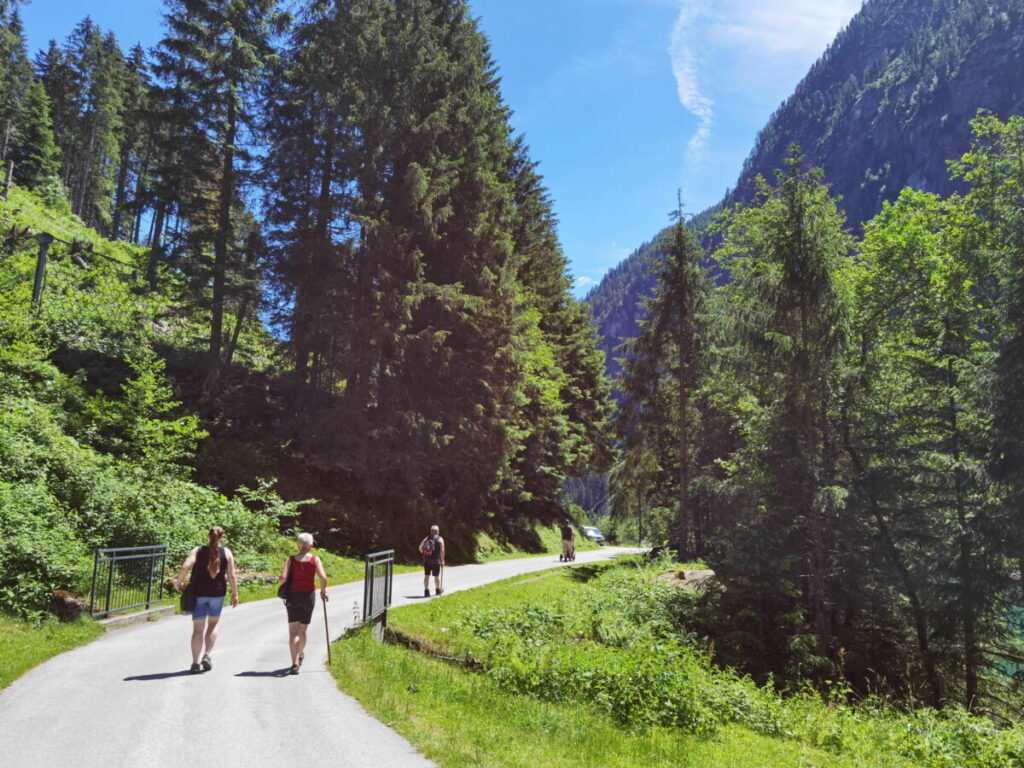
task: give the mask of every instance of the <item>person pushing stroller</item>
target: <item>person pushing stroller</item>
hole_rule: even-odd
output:
[[[567,561],[575,561],[575,531],[568,519],[565,519],[561,528],[562,552],[560,555],[560,562]]]

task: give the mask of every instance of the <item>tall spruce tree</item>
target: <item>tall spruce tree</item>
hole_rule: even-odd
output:
[[[1024,400],[1021,396],[1020,383],[1024,374],[1024,207],[1020,204],[1024,183],[1024,118],[1014,117],[1003,123],[992,114],[980,114],[973,123],[974,141],[971,150],[958,162],[953,164],[954,175],[970,183],[968,204],[981,225],[980,246],[989,256],[990,274],[998,287],[998,344],[994,368],[992,409],[995,417],[993,422],[991,468],[993,475],[1000,483],[1008,524],[1010,556],[1024,568],[1024,412]]]
[[[209,383],[215,381],[220,371],[225,334],[224,320],[230,267],[235,239],[233,213],[246,184],[246,165],[250,154],[243,148],[256,120],[252,112],[253,95],[268,57],[272,54],[270,39],[279,20],[276,0],[168,0],[166,15],[167,35],[160,45],[157,72],[166,87],[175,91],[173,109],[199,130],[191,136],[202,139],[198,154],[185,158],[186,162],[205,165],[198,178],[206,193],[196,198],[202,210],[192,213],[192,228],[202,242],[206,238],[213,248],[211,312],[207,370]],[[177,133],[170,141],[188,138]]]
[[[601,433],[607,401],[588,319],[571,299],[546,197],[522,147],[513,144],[486,43],[460,0],[423,0],[398,4],[382,0],[360,0],[349,3],[313,3],[301,14],[282,59],[283,86],[271,93],[268,213],[277,274],[289,301],[282,316],[296,365],[296,443],[373,496],[403,499],[406,505],[438,505],[469,525],[482,521],[484,508],[550,515],[566,473],[600,465],[608,449],[583,444]],[[577,426],[568,422],[577,412],[587,418]]]
[[[49,109],[49,103],[43,83],[35,78],[29,85],[19,106],[17,116],[17,133],[12,143],[10,158],[13,162],[15,171],[14,178],[20,184],[30,187],[36,187],[55,181],[60,170],[60,152],[54,141]]]
[[[853,241],[843,229],[843,218],[817,170],[805,170],[798,150],[794,147],[774,187],[761,180],[758,203],[730,215],[724,226],[724,242],[715,257],[727,267],[734,281],[726,289],[736,342],[734,363],[749,383],[744,397],[746,442],[736,459],[744,465],[744,475],[735,478],[751,512],[732,536],[723,577],[739,604],[760,603],[764,615],[748,630],[771,657],[785,664],[797,655],[812,676],[830,673],[829,656],[834,653],[832,599],[829,592],[838,525],[847,490],[842,485],[833,415],[840,389],[850,318],[850,292],[841,272]]]
[[[33,78],[32,68],[28,60],[24,32],[18,10],[19,3],[5,3],[0,6],[0,126],[2,146],[2,156],[5,161],[12,146],[16,144],[18,132],[22,122],[22,105]]]
[[[675,467],[676,514],[671,536],[674,547],[684,556],[696,555],[702,536],[698,518],[691,506],[689,498],[695,444],[691,436],[695,421],[691,401],[699,385],[702,362],[702,346],[706,333],[704,316],[708,282],[701,264],[702,253],[684,219],[680,202],[674,215],[676,222],[653,264],[656,285],[653,296],[646,302],[640,337],[624,345],[625,356],[620,387],[624,396],[620,420],[620,432],[627,448],[626,462],[630,461],[629,450],[638,450],[653,437],[652,432],[661,433],[661,442],[670,439],[675,443],[673,450],[661,459],[663,470]]]
[[[113,192],[113,214],[110,232],[110,237],[136,240],[136,221],[142,215],[142,193],[152,154],[152,143],[150,135],[150,116],[151,110],[149,73],[144,50],[137,44],[132,49],[125,61],[122,83],[122,101],[123,105],[120,153]]]

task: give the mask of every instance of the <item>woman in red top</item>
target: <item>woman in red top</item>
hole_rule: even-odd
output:
[[[286,600],[289,632],[289,644],[292,662],[289,673],[294,675],[298,673],[304,657],[304,650],[307,639],[306,635],[315,605],[315,588],[314,577],[319,578],[321,598],[327,603],[327,577],[320,559],[311,553],[314,538],[308,533],[300,533],[297,538],[299,553],[288,558],[279,581],[288,584],[288,596]]]

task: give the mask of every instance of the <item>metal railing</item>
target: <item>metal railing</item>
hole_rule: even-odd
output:
[[[156,546],[111,548],[98,550],[95,555],[92,584],[89,603],[91,617],[105,616],[150,605],[163,599],[167,545]]]
[[[366,555],[364,590],[363,613],[363,622],[373,622],[379,617],[383,617],[383,623],[386,624],[386,613],[391,604],[393,571],[395,550],[388,550]]]

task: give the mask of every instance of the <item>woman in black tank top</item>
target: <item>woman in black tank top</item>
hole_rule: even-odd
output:
[[[192,634],[190,642],[192,657],[190,672],[195,673],[212,669],[211,653],[216,642],[218,624],[229,582],[232,590],[231,604],[233,608],[239,603],[233,556],[231,550],[221,545],[225,532],[221,526],[214,526],[209,530],[209,545],[194,548],[180,569],[175,585],[178,591],[182,591],[186,575],[191,571],[190,583],[194,591],[195,599]]]

